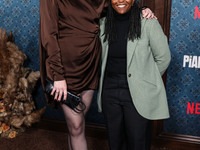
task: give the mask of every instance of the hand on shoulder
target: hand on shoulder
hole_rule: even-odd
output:
[[[154,14],[149,8],[148,8],[146,8],[142,10],[143,18],[150,19],[154,19],[152,18],[157,19],[157,18]]]

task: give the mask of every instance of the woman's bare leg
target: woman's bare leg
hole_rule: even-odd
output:
[[[68,135],[68,148],[69,150],[73,150],[71,144],[71,138],[69,134]],[[68,133],[69,133],[69,132],[68,131]]]
[[[82,99],[82,100],[86,106],[86,109],[84,111],[84,116],[85,116],[89,109],[91,104],[94,93],[94,90],[88,90],[84,91],[80,94]]]
[[[87,112],[89,108],[93,97],[94,91],[95,90],[87,90],[80,93],[83,102],[85,103],[86,107],[85,111],[81,113],[77,113],[75,112],[70,108],[64,104],[61,105],[62,109],[63,109],[64,113],[68,128],[69,132],[68,140],[69,144],[69,148],[71,144],[71,150],[87,150],[87,144],[85,136],[85,117],[84,117]]]

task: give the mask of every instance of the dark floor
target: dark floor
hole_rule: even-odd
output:
[[[32,128],[31,128],[26,131],[26,132],[19,134],[16,138],[12,139],[0,138],[0,150],[67,150],[67,135],[66,133],[51,131],[42,129]],[[108,144],[106,140],[103,140],[95,138],[87,137],[88,147],[89,150],[108,150]],[[154,148],[151,149],[154,150],[168,150],[170,149],[162,148],[158,149]]]

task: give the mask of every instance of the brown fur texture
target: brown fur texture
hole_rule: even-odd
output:
[[[0,112],[0,122],[3,122],[10,126],[18,129],[31,126],[31,125],[39,120],[41,116],[45,111],[45,108],[40,110],[36,110],[32,95],[35,85],[40,76],[39,71],[35,72],[28,68],[23,67],[24,60],[26,59],[26,55],[21,51],[19,49],[14,43],[14,38],[10,31],[8,36],[5,29],[0,29],[0,91],[3,91],[3,99],[1,99],[0,104],[1,111]]]

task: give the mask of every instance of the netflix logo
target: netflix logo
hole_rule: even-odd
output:
[[[198,19],[196,18],[200,19],[200,12],[198,6],[195,7],[195,12],[194,19]]]
[[[187,107],[187,114],[200,114],[200,103],[192,103],[188,102]]]

